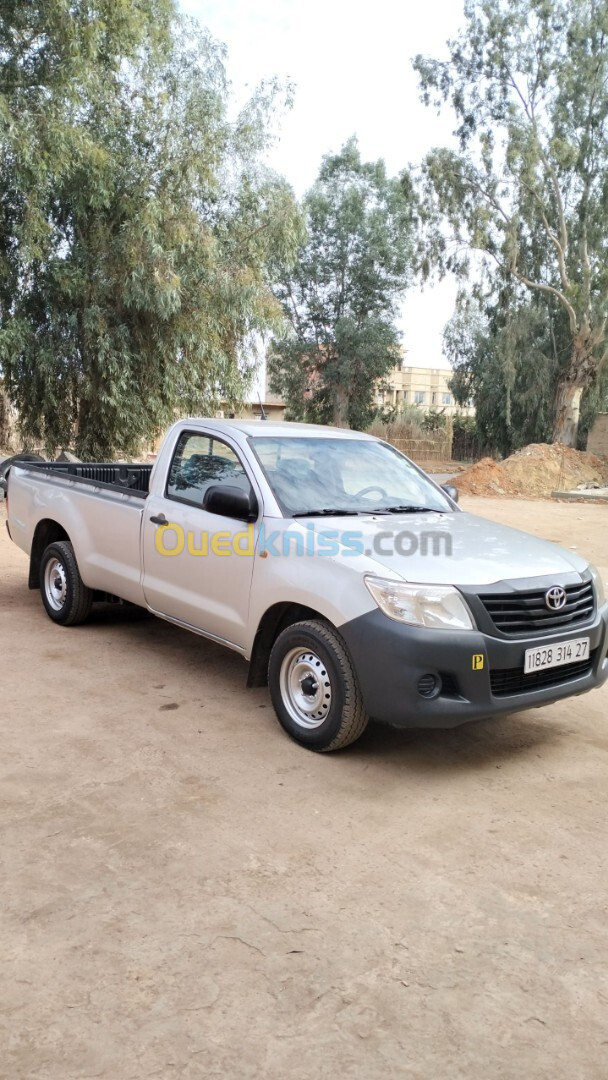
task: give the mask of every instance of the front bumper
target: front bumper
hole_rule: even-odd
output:
[[[341,626],[340,631],[351,654],[369,716],[397,727],[419,727],[450,728],[468,721],[542,706],[567,697],[585,693],[608,680],[608,605],[603,606],[589,625],[565,632],[510,640],[494,637],[479,631],[443,631],[424,629],[395,622],[378,610],[371,611]],[[550,686],[496,697],[491,688],[491,671],[523,669],[525,649],[589,636],[592,660],[585,673]],[[423,697],[418,690],[420,678],[431,673],[441,681],[441,689],[435,697]]]

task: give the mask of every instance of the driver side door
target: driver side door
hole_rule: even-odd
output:
[[[259,524],[210,513],[202,505],[206,490],[213,485],[229,485],[254,494],[259,507],[259,494],[254,490],[250,476],[234,448],[214,435],[185,430],[177,442],[164,494],[146,499],[142,537],[144,574],[143,585],[146,602],[153,612],[189,626],[238,649],[245,647],[254,554]]]

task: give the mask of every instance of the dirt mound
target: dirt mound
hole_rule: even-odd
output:
[[[558,444],[530,444],[499,463],[486,457],[453,480],[461,494],[483,495],[487,496],[500,495],[546,497],[556,490],[570,491],[585,483],[608,484],[608,462],[590,453],[578,451]]]
[[[513,484],[504,470],[503,465],[490,458],[484,458],[458,476],[454,478],[452,482],[458,489],[461,494],[484,495],[508,494],[513,495],[517,494]]]

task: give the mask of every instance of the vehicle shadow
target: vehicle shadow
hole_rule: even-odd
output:
[[[151,620],[153,617],[147,609],[125,602],[110,602],[106,603],[95,603],[85,625],[94,625],[132,623]]]
[[[383,771],[445,772],[466,769],[482,769],[492,764],[498,767],[512,759],[539,755],[543,748],[558,744],[571,734],[573,728],[557,715],[555,707],[547,706],[537,713],[533,710],[467,723],[456,728],[440,729],[396,729],[372,720],[358,742],[337,753],[314,756],[321,766],[337,767],[347,759],[355,767],[381,764]],[[259,710],[263,708],[265,720],[260,726],[259,737],[265,744],[266,739],[286,739],[272,715],[272,706],[266,689],[246,690],[246,664],[240,656],[209,640],[156,618],[143,609],[128,605],[100,605],[94,609],[89,621],[78,631],[92,634],[111,626],[118,642],[127,647],[142,648],[161,657],[178,683],[196,671],[200,672],[201,683],[212,696],[228,685],[242,687],[244,713],[251,707],[252,719],[261,719]],[[310,756],[308,751],[292,743],[294,754]]]
[[[492,764],[499,766],[515,758],[536,755],[549,745],[557,745],[569,735],[572,729],[557,719],[548,705],[544,720],[535,719],[532,712],[516,713],[470,722],[454,728],[442,729],[398,729],[376,722],[371,722],[363,736],[343,753],[354,759],[364,758],[368,762],[379,762],[399,768],[405,765],[409,770],[418,768],[425,771],[448,771],[465,768],[480,769]]]

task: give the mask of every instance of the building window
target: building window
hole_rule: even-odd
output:
[[[432,405],[436,405],[437,401],[437,395],[434,391],[432,394]]]
[[[424,404],[425,400],[425,393],[421,391],[415,391],[414,396],[414,404]]]
[[[444,393],[442,397],[442,404],[445,405],[452,405],[452,395],[449,393]]]

